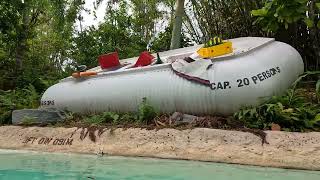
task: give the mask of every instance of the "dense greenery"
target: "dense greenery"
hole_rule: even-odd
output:
[[[8,90],[6,91],[0,90],[0,124],[10,124],[11,122],[11,114],[12,110],[16,109],[29,108],[37,108],[39,105],[39,94],[37,93],[35,88],[30,83],[30,85],[23,89]]]
[[[102,54],[117,50],[121,58],[133,57],[150,47],[152,52],[164,51],[170,48],[175,18],[175,0],[128,0],[124,1],[104,0],[96,0],[94,11],[85,8],[85,0],[0,0],[0,124],[10,123],[11,110],[25,108],[34,108],[38,106],[39,96],[51,85],[74,71],[75,65],[86,64],[89,68],[97,66],[97,57]],[[306,70],[319,70],[320,64],[320,0],[264,0],[260,1],[244,0],[185,0],[182,22],[182,29],[180,41],[180,47],[190,46],[194,43],[202,43],[207,41],[209,37],[219,36],[225,39],[246,36],[261,36],[274,37],[278,40],[286,42],[295,47],[303,56]],[[274,98],[262,106],[251,109],[246,109],[238,113],[236,117],[243,120],[251,127],[263,128],[268,127],[272,122],[293,130],[299,130],[306,128],[317,128],[318,108],[319,103],[296,95],[297,90],[290,90],[287,95]],[[115,122],[121,120],[122,116],[145,124],[156,114],[142,115],[145,110],[152,111],[152,107],[146,106],[135,115],[121,115],[110,113],[106,113],[102,115],[94,115],[88,118],[88,122],[95,122],[99,119],[107,119]],[[83,27],[83,15],[85,11],[93,16],[97,15],[95,11],[103,4],[107,5],[103,21],[96,26]],[[260,119],[258,123],[253,123],[255,117]],[[313,80],[319,78],[314,76]]]
[[[119,124],[130,123],[145,124],[145,125],[151,122],[158,114],[152,106],[147,103],[147,99],[145,97],[138,108],[138,109],[136,113],[125,113],[121,114],[113,112],[105,112],[101,114],[98,114],[90,115],[85,118],[84,119],[85,123],[97,125],[99,125],[107,123],[111,123],[115,125]]]
[[[298,83],[304,78],[311,75],[319,75],[320,73],[319,71],[317,72],[307,72],[298,79],[293,85],[292,89],[289,89],[284,95],[280,96],[275,96],[261,105],[256,107],[248,107],[244,108],[238,112],[234,115],[236,119],[243,121],[246,126],[251,128],[266,129],[270,129],[272,124],[278,124],[284,130],[291,131],[295,131],[320,130],[320,80],[316,83],[316,87],[312,87],[308,89],[297,89]]]
[[[319,70],[320,58],[320,15],[319,17],[320,9],[320,0],[292,0],[288,1],[284,0],[273,0],[271,1],[266,1],[264,6],[260,9],[252,11],[253,16],[257,17],[254,23],[259,24],[263,30],[269,33],[269,36],[273,36],[277,39],[281,41],[286,42],[290,44],[300,51],[304,59],[305,65],[306,70]]]

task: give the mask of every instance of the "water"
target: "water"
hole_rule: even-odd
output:
[[[238,180],[320,180],[320,172],[312,171],[284,170],[286,169],[266,168],[212,163],[189,161],[167,160],[144,158],[110,157],[100,157],[91,155],[57,154],[15,151],[0,151],[0,179],[7,180],[88,180],[100,180],[104,179],[109,180],[183,180],[229,180],[233,179]]]

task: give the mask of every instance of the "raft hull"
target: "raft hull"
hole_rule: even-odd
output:
[[[279,95],[287,90],[303,71],[304,69],[302,58],[296,50],[287,44],[281,42],[273,41],[260,47],[238,55],[213,60],[213,67],[206,71],[213,80],[209,86],[191,81],[177,75],[172,69],[169,63],[160,65],[107,73],[94,77],[82,79],[67,78],[49,88],[42,96],[41,103],[43,108],[53,108],[80,113],[94,113],[107,111],[124,112],[135,112],[145,96],[149,103],[158,111],[164,113],[171,113],[176,111],[195,115],[214,114],[229,115],[235,112],[244,106],[258,105],[273,95]]]

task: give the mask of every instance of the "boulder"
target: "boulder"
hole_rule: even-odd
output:
[[[56,122],[65,120],[65,116],[63,112],[53,109],[23,109],[21,110],[14,110],[12,113],[12,124],[18,125],[19,124],[44,124]]]
[[[184,124],[189,124],[191,123],[199,117],[187,114],[185,114],[178,112],[176,112],[172,114],[170,118],[171,118],[171,119],[174,123],[175,125]]]

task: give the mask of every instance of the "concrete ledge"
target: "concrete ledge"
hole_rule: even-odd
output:
[[[171,129],[151,130],[132,128],[124,130],[125,129],[87,131],[87,129],[69,128],[32,127],[8,126],[2,126],[0,129],[0,149],[16,149],[31,150],[51,152],[94,153],[102,153],[110,155],[131,156],[140,156],[161,158],[184,159],[253,165],[299,169],[320,170],[320,133],[316,132],[306,133],[291,133],[285,132],[267,131],[267,141],[270,143],[262,145],[260,138],[250,133],[201,128],[189,130],[179,130]],[[91,139],[95,139],[95,143]]]
[[[60,111],[52,109],[22,109],[20,110],[14,110],[12,113],[12,123],[15,125],[17,125],[24,122],[27,119],[29,119],[29,123],[40,124],[45,123],[50,123],[64,120],[65,118]]]

